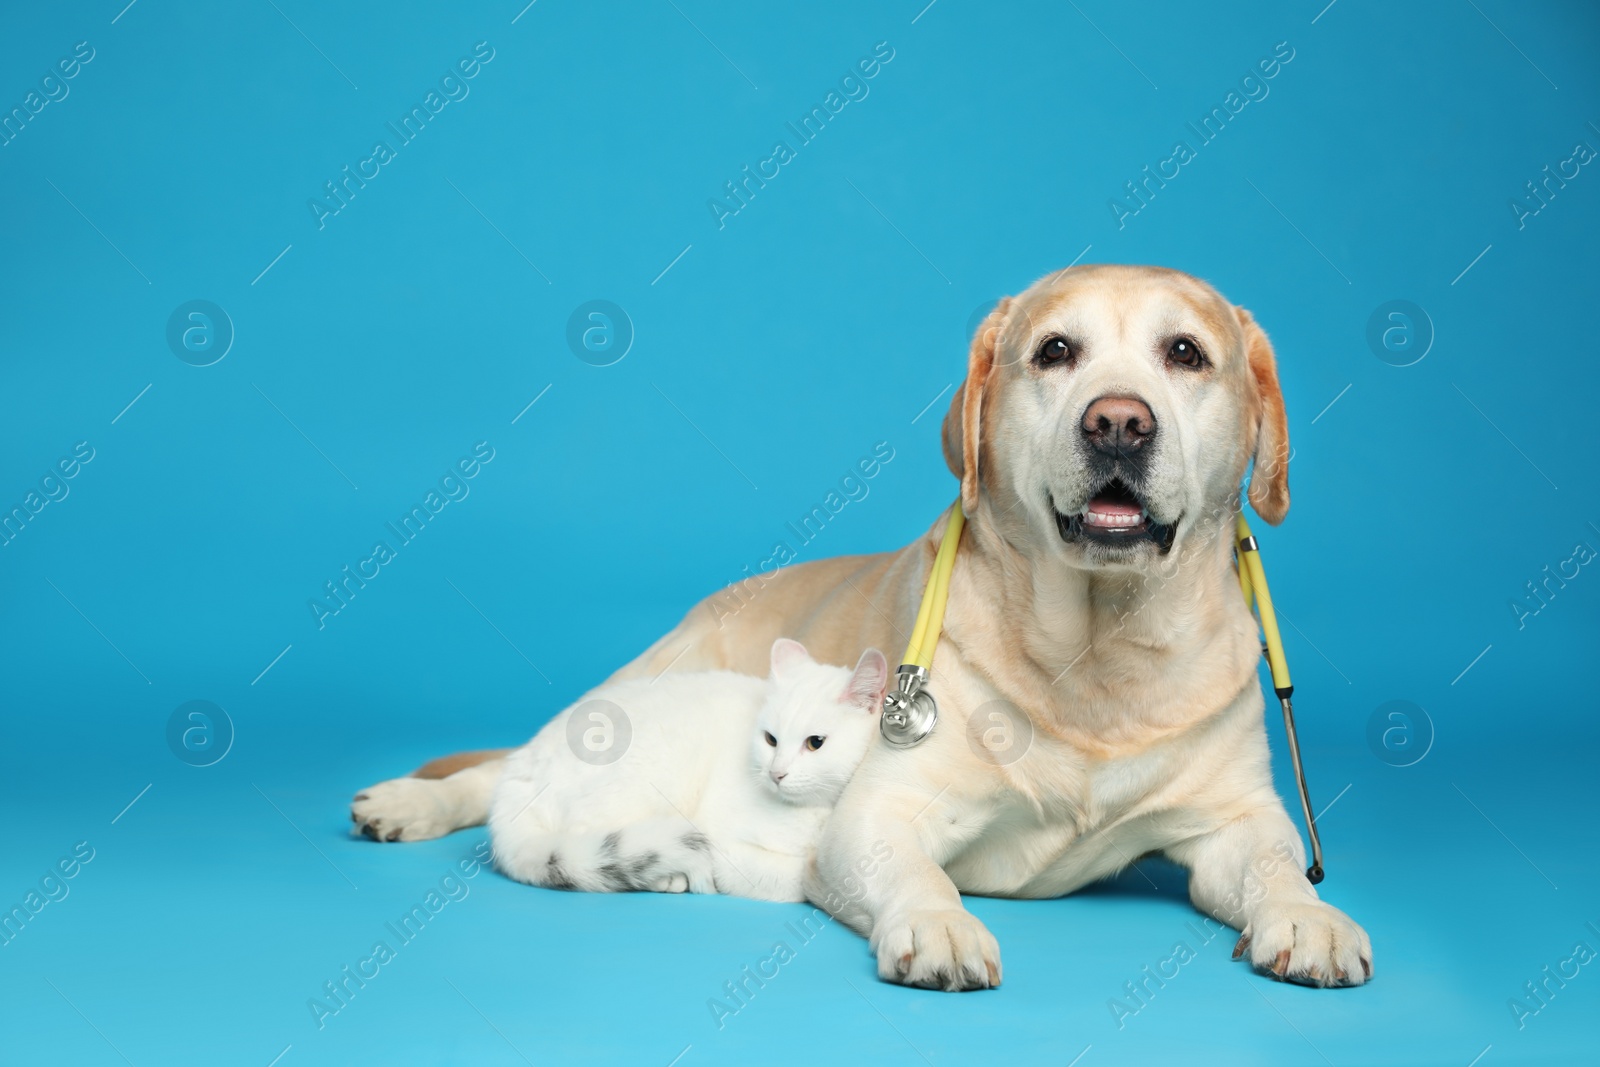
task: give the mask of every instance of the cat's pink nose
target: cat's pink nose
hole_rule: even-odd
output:
[[[775,770],[770,772],[772,780],[776,783],[780,783],[787,775],[787,771],[781,772]]]

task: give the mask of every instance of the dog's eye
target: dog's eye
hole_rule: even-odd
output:
[[[764,732],[764,738],[767,744],[772,747],[777,747],[777,739],[769,732]]]
[[[1172,342],[1167,353],[1167,359],[1171,363],[1192,369],[1198,369],[1206,365],[1206,358],[1203,352],[1191,338],[1179,337]]]
[[[806,747],[812,751],[819,750],[823,745],[826,737],[813,735],[807,738],[805,742]]]
[[[1067,339],[1058,336],[1047,339],[1040,347],[1036,356],[1037,363],[1042,366],[1051,366],[1070,361],[1074,356],[1073,347]]]

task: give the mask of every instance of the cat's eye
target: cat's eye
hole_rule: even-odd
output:
[[[767,744],[772,747],[777,747],[777,738],[769,732],[764,732],[764,738]]]
[[[806,747],[812,751],[819,750],[823,745],[826,739],[826,737],[814,735],[807,738],[805,742]]]

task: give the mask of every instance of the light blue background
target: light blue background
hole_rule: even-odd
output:
[[[787,6],[712,3],[340,5],[100,1],[10,8],[0,38],[0,109],[10,111],[81,40],[95,56],[0,154],[3,275],[0,504],[10,510],[81,440],[96,456],[0,554],[5,642],[0,903],[11,906],[80,840],[96,857],[0,954],[0,1061],[151,1064],[546,1063],[1019,1063],[1571,1063],[1594,1057],[1600,974],[1587,966],[1520,1029],[1507,1001],[1583,942],[1600,950],[1594,730],[1598,578],[1586,567],[1520,628],[1509,604],[1583,542],[1598,548],[1593,317],[1600,176],[1588,165],[1519,229],[1509,201],[1581,141],[1600,148],[1595,9],[1582,3],[978,4],[953,0]],[[1179,872],[1157,863],[1060,902],[971,901],[1005,951],[1004,988],[958,998],[878,984],[861,940],[830,928],[719,1032],[705,1004],[806,910],[717,898],[603,897],[536,891],[484,873],[320,1032],[305,1002],[368,950],[483,834],[396,848],[347,837],[352,791],[451,749],[516,742],[772,547],[879,440],[896,456],[801,557],[891,549],[916,536],[954,493],[937,434],[975,310],[1078,258],[1187,269],[1254,312],[1276,342],[1295,450],[1290,521],[1260,535],[1287,630],[1312,785],[1325,814],[1329,898],[1367,926],[1378,977],[1359,991],[1315,992],[1271,983],[1228,961],[1231,937],[1198,945]],[[480,440],[496,459],[322,631],[306,604]],[[306,205],[481,40],[494,60],[322,230]],[[720,231],[706,204],[883,40],[895,58]],[[1121,230],[1107,204],[1283,40],[1295,58]],[[221,763],[187,767],[164,741],[172,709],[196,698],[225,707],[238,735]],[[167,349],[168,315],[194,298],[223,306],[237,334],[226,359],[197,369]],[[637,337],[621,363],[591,367],[566,346],[567,316],[593,298],[624,307]],[[1437,337],[1420,364],[1391,367],[1367,346],[1368,316],[1391,298],[1422,306]],[[1368,717],[1390,700],[1414,701],[1432,719],[1433,747],[1414,767],[1390,767],[1367,744]],[[1106,1003],[1182,938],[1200,955],[1120,1030]]]

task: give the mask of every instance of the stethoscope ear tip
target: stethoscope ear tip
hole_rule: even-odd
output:
[[[1323,881],[1325,876],[1325,872],[1320,864],[1313,864],[1306,870],[1306,876],[1311,885],[1318,885]]]

